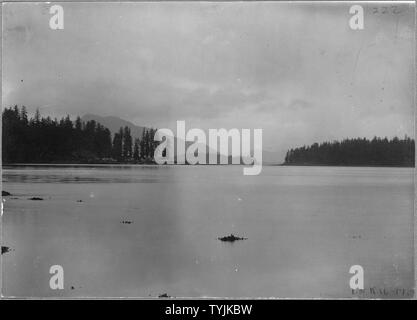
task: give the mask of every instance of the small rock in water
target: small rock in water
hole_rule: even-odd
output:
[[[132,221],[124,220],[120,222],[123,224],[131,224],[134,222]]]
[[[10,196],[11,194],[9,192],[2,190],[2,196]]]
[[[10,251],[10,248],[5,246],[1,246],[1,254],[2,254],[6,253]]]
[[[33,198],[29,198],[29,200],[45,200],[43,198],[39,197],[31,197]]]
[[[82,203],[80,202],[84,202],[81,200],[77,200],[77,202]]]
[[[166,293],[164,293],[158,296],[160,298],[170,298],[170,296]]]
[[[246,240],[247,238],[242,237],[238,237],[232,234],[228,235],[230,236],[219,237],[218,240],[228,242],[232,242],[240,240]]]

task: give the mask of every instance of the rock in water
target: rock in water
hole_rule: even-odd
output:
[[[219,237],[218,240],[228,242],[232,242],[240,240],[246,240],[247,238],[242,237],[238,237],[232,234],[228,235],[230,236]]]
[[[37,197],[31,197],[33,198],[29,198],[29,200],[45,200],[43,198]]]
[[[9,192],[2,190],[2,196],[10,196],[11,194]]]

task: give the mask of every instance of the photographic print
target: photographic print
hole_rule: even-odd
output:
[[[153,2],[6,2],[2,4],[2,139],[1,296],[8,298],[247,298],[410,299],[414,297],[414,192],[415,2],[289,2],[267,1],[227,2],[157,1]]]

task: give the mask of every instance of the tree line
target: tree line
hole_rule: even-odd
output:
[[[133,161],[139,162],[138,161],[152,162],[154,154],[155,149],[159,143],[154,141],[154,136],[157,130],[152,128],[143,130],[141,139],[135,138],[134,143],[131,135],[131,131],[129,127],[125,126],[120,128],[119,132],[115,133],[113,140],[112,147],[112,158],[120,162]]]
[[[374,137],[371,141],[365,138],[347,139],[342,141],[326,142],[320,144],[316,143],[309,146],[305,146],[289,150],[286,155],[284,165],[322,165],[345,166],[391,166],[414,167],[415,163],[415,141],[409,137],[405,136],[404,140],[397,137],[391,139]]]
[[[36,111],[33,117],[29,118],[25,107],[14,106],[3,110],[2,115],[2,162],[7,163],[49,163],[53,162],[70,163],[113,162],[153,162],[153,155],[156,145],[153,139],[156,129],[144,129],[141,139],[133,140],[129,127],[120,128],[119,132],[114,135],[112,139],[110,130],[94,120],[83,122],[79,116],[73,122],[68,115],[59,120],[48,117],[41,117],[39,110]]]

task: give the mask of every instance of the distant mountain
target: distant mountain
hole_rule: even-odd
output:
[[[147,129],[147,127],[138,126],[126,120],[113,116],[109,116],[105,117],[93,114],[85,114],[81,119],[86,122],[87,121],[94,120],[100,123],[111,131],[112,136],[119,131],[120,127],[128,126],[131,131],[132,137],[141,139],[142,133],[144,129]],[[278,152],[274,152],[263,150],[263,164],[278,164],[282,163],[285,155],[285,150]],[[203,143],[201,147],[207,151],[205,152],[208,163],[208,152],[215,152]],[[175,137],[175,147],[178,142],[184,143],[181,139]],[[184,144],[186,149],[193,143],[188,141]],[[229,163],[232,163],[232,159],[231,155],[228,155]],[[219,157],[220,153],[217,152]],[[253,152],[250,153],[253,154]]]
[[[116,132],[119,132],[120,127],[124,127],[126,126],[130,128],[132,137],[135,138],[142,138],[142,133],[145,127],[138,126],[130,122],[120,118],[113,116],[107,116],[105,117],[93,114],[86,114],[80,119],[85,122],[89,121],[94,120],[99,123],[108,128],[111,132],[113,137]]]

